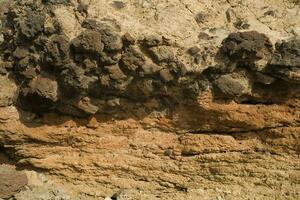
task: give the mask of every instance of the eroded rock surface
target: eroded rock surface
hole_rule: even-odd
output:
[[[41,170],[49,177],[61,185],[75,199],[121,199],[126,197],[134,199],[198,199],[250,199],[253,195],[260,199],[299,199],[299,181],[300,91],[300,42],[295,24],[300,24],[295,18],[287,19],[298,5],[272,0],[246,4],[235,1],[217,1],[213,4],[205,2],[200,7],[194,0],[154,2],[143,1],[139,3],[116,1],[30,1],[10,2],[2,17],[0,64],[0,112],[0,146],[22,166],[28,166]],[[274,22],[280,13],[292,29],[288,31]],[[37,199],[42,190],[51,197],[52,192],[43,187],[37,190]],[[17,199],[27,198],[29,191],[18,194]],[[279,11],[265,5],[277,6]],[[219,10],[224,11],[221,17]],[[283,16],[284,11],[290,13]]]

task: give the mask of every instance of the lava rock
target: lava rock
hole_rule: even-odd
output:
[[[167,63],[171,62],[175,60],[175,56],[174,53],[169,47],[165,46],[159,46],[157,47],[153,47],[148,49],[148,51],[154,62],[158,64],[164,62],[162,63]]]
[[[127,48],[124,53],[122,58],[121,63],[127,71],[133,72],[137,70],[138,68],[142,67],[145,63],[145,57],[138,48],[132,46],[132,47]]]
[[[78,53],[97,54],[101,53],[103,51],[104,47],[103,43],[101,42],[102,37],[100,32],[92,30],[87,30],[83,32],[78,36],[78,37],[72,40],[71,45],[75,52]]]
[[[29,82],[29,84],[21,89],[19,96],[19,101],[24,109],[39,113],[47,111],[53,110],[58,99],[58,85],[56,81],[46,77],[43,77],[39,76]]]
[[[142,44],[146,47],[153,47],[162,45],[163,42],[163,38],[160,36],[155,35],[151,35],[146,37],[145,37],[142,42]]]
[[[227,67],[232,68],[228,70],[231,71],[235,69],[235,67],[247,67],[253,70],[261,71],[266,66],[267,62],[271,56],[273,49],[272,44],[266,35],[259,33],[255,31],[249,31],[247,32],[240,32],[231,34],[222,42],[222,46],[219,52],[223,62],[227,63]],[[263,60],[266,62],[261,64],[256,62],[261,61],[259,60]]]
[[[225,96],[230,98],[239,97],[244,94],[247,94],[249,90],[249,83],[247,79],[245,77],[237,75],[238,74],[225,74],[227,75],[223,75],[217,79],[214,83],[215,87]]]
[[[88,93],[90,88],[94,88],[93,85],[98,81],[97,77],[93,77],[87,76],[85,74],[85,70],[81,68],[74,64],[70,64],[67,68],[67,69],[62,72],[59,80],[59,84],[63,90],[63,91],[65,95],[75,97],[73,96],[78,96],[79,94],[83,94]]]
[[[295,39],[287,41],[279,42],[276,45],[276,50],[270,62],[268,67],[270,75],[283,79],[289,82],[296,83],[300,83],[300,39]]]
[[[33,38],[43,31],[43,29],[45,21],[45,16],[41,13],[35,13],[34,11],[30,10],[28,10],[25,18],[24,16],[21,21],[20,21],[18,25],[19,27],[19,32],[23,38],[29,40]]]
[[[69,53],[70,55],[70,50],[69,39],[64,35],[55,35],[51,37],[46,45],[46,61],[51,64],[58,67],[63,68],[64,66],[65,65],[70,62],[70,58]]]
[[[99,55],[99,60],[102,65],[113,65],[118,63],[122,57],[122,55],[120,53],[116,52],[101,52]]]
[[[119,67],[118,65],[114,65],[112,66],[106,67],[107,70],[111,79],[114,80],[119,80],[126,79],[127,77],[122,71]]]
[[[105,51],[117,51],[122,49],[123,47],[123,42],[121,37],[116,33],[112,30],[108,28],[104,28],[106,29],[100,29],[100,30],[102,37],[102,43],[103,41]]]

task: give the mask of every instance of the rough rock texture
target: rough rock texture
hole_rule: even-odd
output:
[[[0,177],[1,175],[0,184],[0,198],[4,198],[5,199],[9,198],[13,195],[21,190],[27,183],[28,182],[25,173],[19,172],[17,170],[10,166],[4,165],[0,165]]]
[[[299,163],[300,109],[300,75],[299,2],[274,0],[250,1],[219,0],[214,2],[190,0],[140,1],[43,1],[7,1],[2,15],[0,65],[0,146],[19,166],[37,170],[52,181],[16,194],[14,198],[21,200],[30,198],[63,199],[127,199],[299,199],[300,179]]]

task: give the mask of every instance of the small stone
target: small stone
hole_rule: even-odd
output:
[[[190,55],[194,55],[197,54],[200,50],[200,48],[196,46],[191,47],[189,50],[188,48],[188,52]]]
[[[90,98],[89,97],[85,97],[81,99],[78,103],[77,107],[81,110],[85,112],[87,114],[96,114],[98,112],[99,108],[92,103]]]
[[[204,32],[200,32],[198,35],[198,39],[201,40],[209,40],[213,38],[213,37],[208,34]]]
[[[197,54],[196,56],[195,54],[194,61],[197,65],[198,64],[202,64],[202,63],[204,60],[202,55],[201,54]]]
[[[195,17],[195,19],[198,24],[206,22],[205,21],[205,15],[204,14],[200,12],[201,13],[198,13]]]
[[[91,30],[87,30],[83,32],[78,36],[78,37],[72,40],[71,45],[76,53],[91,53],[93,54],[102,52],[104,48],[104,46],[101,41],[102,37],[100,32],[95,31]]]
[[[113,1],[112,6],[117,9],[122,9],[126,7],[126,3],[125,3],[121,1]]]
[[[218,55],[220,55],[224,63],[228,66],[235,66],[244,68],[247,67],[255,71],[257,70],[262,71],[266,65],[271,56],[273,52],[273,46],[268,37],[264,34],[259,33],[255,31],[244,32],[232,33],[222,42],[222,46],[220,50]],[[260,64],[264,62],[264,65]]]
[[[81,2],[80,2],[77,8],[78,12],[87,14],[88,12],[88,5]]]
[[[167,63],[171,62],[175,60],[175,56],[173,50],[166,46],[159,46],[157,47],[153,47],[149,49],[148,50],[152,58],[155,63]]]
[[[53,35],[49,40],[46,45],[47,52],[45,56],[47,61],[55,66],[60,66],[58,67],[63,68],[69,61],[70,63],[70,58],[69,53],[70,55],[70,49],[69,40],[67,36],[63,35]]]
[[[119,34],[118,34],[111,29],[109,28],[105,28],[100,30],[102,38],[102,42],[104,45],[104,50],[107,51],[118,51],[122,49],[123,47],[123,43],[122,39]]]
[[[168,69],[164,69],[159,72],[161,79],[165,82],[169,82],[173,80],[174,78]]]
[[[125,33],[122,38],[124,44],[127,45],[134,45],[135,44],[135,40],[129,33]]]
[[[99,127],[99,125],[97,119],[95,117],[91,117],[87,125],[85,125],[89,128],[95,129]]]
[[[118,98],[114,98],[116,99],[112,99],[107,101],[107,105],[111,107],[115,107],[120,106],[120,99]]]
[[[231,8],[229,8],[226,12],[226,18],[228,22],[230,22],[234,20],[234,18],[236,18],[234,10]]]
[[[145,75],[151,75],[159,71],[160,69],[161,71],[161,66],[154,64],[148,63],[146,63],[142,66],[141,70],[142,68],[142,74]]]
[[[28,50],[26,49],[22,49],[24,48],[17,47],[13,53],[14,58],[19,59],[19,60],[24,58],[28,56],[29,54]]]
[[[118,65],[112,65],[114,66],[110,66],[106,67],[107,70],[111,79],[116,80],[122,80],[127,78],[127,77],[122,71]]]
[[[153,47],[161,45],[163,41],[163,38],[160,36],[154,35],[150,35],[152,36],[148,36],[144,38],[143,43],[146,47]]]
[[[128,71],[134,71],[145,64],[145,57],[141,51],[135,47],[131,46],[127,49],[126,49],[121,60],[122,64]]]
[[[275,52],[272,57],[271,61],[269,62],[268,69],[269,75],[279,78],[280,78],[286,81],[294,83],[300,83],[300,39],[294,39],[287,41],[283,41],[276,43],[276,48]]]
[[[244,77],[237,77],[233,74],[226,74],[228,75],[223,75],[214,82],[214,83],[216,86],[221,92],[222,93],[228,97],[238,97],[242,95],[247,93],[249,89],[248,82]]]
[[[27,16],[23,18],[22,19],[19,23],[19,29],[20,33],[24,38],[28,40],[33,38],[43,31],[45,20],[45,16],[41,13],[36,13],[31,10],[27,12]]]

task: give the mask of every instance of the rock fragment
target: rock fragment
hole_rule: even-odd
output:
[[[39,76],[30,81],[28,85],[23,87],[20,92],[19,97],[19,103],[20,101],[22,107],[27,110],[28,109],[34,111],[38,113],[48,111],[53,109],[58,99],[58,85],[56,81],[46,77],[43,77]]]
[[[230,72],[237,67],[247,67],[253,70],[258,71],[263,71],[268,61],[272,54],[273,48],[272,44],[266,35],[259,33],[255,31],[250,31],[246,32],[231,33],[222,43],[222,46],[219,53],[223,59],[222,60],[228,67]]]
[[[288,41],[278,42],[276,45],[276,50],[269,64],[269,69],[270,75],[280,78],[292,83],[296,83],[299,84],[300,82],[300,39],[293,39]]]
[[[102,37],[100,32],[95,31],[91,30],[87,30],[82,33],[76,38],[73,41],[72,39],[71,45],[75,52],[78,53],[88,53],[95,54],[100,53],[103,51],[104,47],[103,43],[101,41]]]

